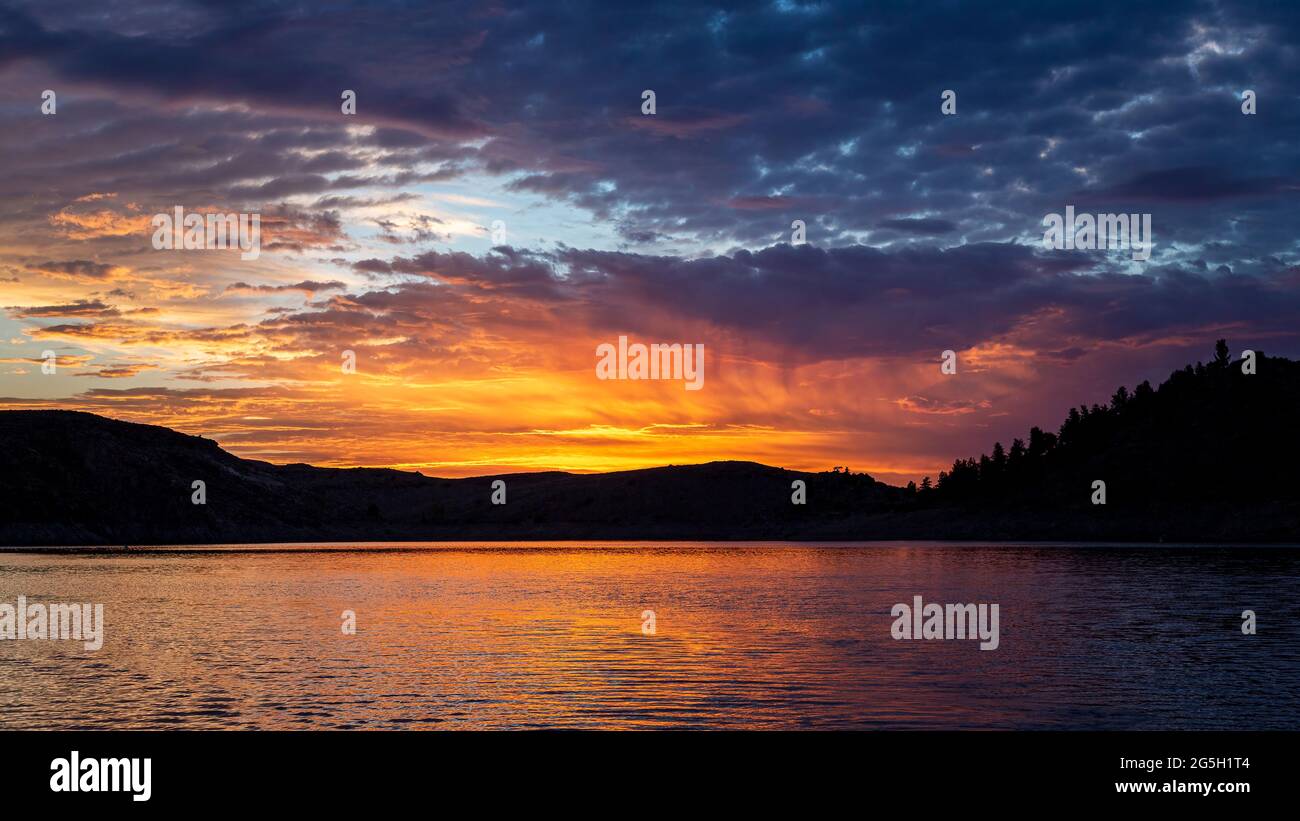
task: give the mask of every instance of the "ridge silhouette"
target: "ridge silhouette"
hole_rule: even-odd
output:
[[[957,460],[934,481],[899,489],[847,468],[812,474],[738,461],[593,474],[550,472],[444,479],[399,470],[281,465],[235,457],[209,439],[78,411],[0,411],[0,546],[73,546],[384,540],[753,539],[826,540],[937,539],[1101,541],[1300,542],[1300,436],[1295,425],[1300,403],[1300,363],[1256,352],[1256,374],[1244,374],[1221,339],[1213,361],[1177,370],[1158,387],[1119,388],[1108,404],[1075,407],[1054,434],[1036,427],[1006,448],[997,442],[989,454]],[[507,505],[491,505],[491,483],[498,478],[507,482]],[[807,484],[807,505],[791,504],[792,481]],[[191,504],[191,482],[205,481],[207,504]],[[1106,482],[1107,504],[1092,505],[1092,482]]]

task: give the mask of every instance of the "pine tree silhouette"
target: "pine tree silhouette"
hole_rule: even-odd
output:
[[[1175,371],[1156,389],[1144,380],[1131,392],[1121,385],[1108,404],[1072,407],[1055,435],[1033,426],[1027,444],[1016,438],[1008,456],[997,442],[989,455],[955,460],[950,471],[925,502],[928,506],[959,506],[975,509],[1064,510],[1085,508],[1087,495],[1079,491],[1101,477],[1107,480],[1110,512],[1122,507],[1156,516],[1198,511],[1205,505],[1257,505],[1266,500],[1285,500],[1294,507],[1300,499],[1300,441],[1294,415],[1300,407],[1300,363],[1257,354],[1257,374],[1245,374],[1231,365],[1227,341],[1219,339],[1212,363]]]

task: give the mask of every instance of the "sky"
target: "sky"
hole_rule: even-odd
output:
[[[1300,90],[1300,5],[1233,3],[679,3],[85,2],[0,0],[0,408],[70,408],[205,435],[239,456],[279,463],[395,467],[448,477],[537,470],[602,471],[737,458],[808,471],[843,466],[901,485],[1040,426],[1055,430],[1068,409],[1212,355],[1214,339],[1274,355],[1300,356]],[[238,249],[156,249],[152,219],[180,207],[187,213],[259,214],[262,253],[246,260]],[[598,379],[596,349],[623,336],[631,342],[704,345],[704,381]],[[1045,216],[1075,212],[1150,214],[1152,252],[1044,248]],[[943,351],[955,352],[956,374],[941,371]]]

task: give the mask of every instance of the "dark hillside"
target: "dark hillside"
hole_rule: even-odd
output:
[[[333,469],[242,460],[201,437],[69,411],[0,411],[0,546],[447,539],[1020,539],[1130,541],[1300,542],[1300,432],[1300,363],[1257,354],[1255,374],[1245,374],[1221,341],[1214,361],[1175,371],[1163,385],[1118,389],[1109,403],[1074,408],[1056,432],[1038,430],[978,458],[960,459],[931,486],[895,488],[846,470],[807,474],[746,462],[722,462],[589,475],[552,472],[450,480],[385,469]],[[507,505],[491,504],[493,480],[507,482]],[[807,505],[790,503],[795,479],[807,484]],[[206,482],[206,505],[192,504],[193,481]],[[1096,479],[1106,483],[1106,505],[1091,503]]]

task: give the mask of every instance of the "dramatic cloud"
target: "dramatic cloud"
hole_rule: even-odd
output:
[[[460,474],[511,468],[601,468],[745,457],[809,469],[847,463],[904,482],[1036,425],[1052,425],[1068,407],[1206,356],[1216,337],[1269,353],[1300,355],[1300,257],[1293,217],[1300,203],[1300,111],[1292,85],[1300,70],[1300,11],[1287,4],[1219,3],[1040,6],[770,2],[751,5],[457,2],[431,10],[402,3],[237,4],[151,0],[111,8],[64,0],[17,0],[0,9],[0,340],[0,391],[7,407],[73,407],[210,434],[246,456],[343,464],[401,464]],[[622,336],[706,345],[706,389],[593,379],[594,347]],[[1123,251],[1044,250],[1044,216],[1076,211],[1151,215],[1154,248],[1144,263]],[[249,259],[237,249],[155,250],[151,220],[180,206],[188,213],[258,215],[261,254]],[[956,377],[939,374],[942,351],[958,353]],[[48,346],[58,348],[59,373],[41,372]],[[43,90],[57,92],[57,113],[41,113]],[[1256,114],[1241,113],[1244,90],[1255,92]],[[346,90],[356,92],[356,114],[341,111]],[[955,91],[955,114],[940,110],[945,90]],[[655,113],[642,113],[645,90],[654,91]]]
[[[226,293],[281,293],[286,291],[299,292],[312,296],[321,291],[346,289],[346,284],[338,281],[321,282],[305,280],[297,283],[281,285],[251,285],[240,281],[226,287]]]
[[[117,266],[85,260],[75,260],[62,262],[46,262],[26,265],[27,270],[56,278],[63,278],[93,280],[103,280],[111,278],[115,273],[123,270]]]

